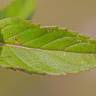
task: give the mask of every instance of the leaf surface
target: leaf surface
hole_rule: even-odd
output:
[[[83,36],[75,32],[70,32],[69,30],[63,29],[56,27],[42,27],[38,25],[31,24],[31,22],[18,18],[5,18],[7,19],[0,20],[0,35],[2,38],[0,41],[0,48],[1,46],[0,53],[0,66],[3,67],[7,68],[20,69],[26,71],[30,73],[52,74],[58,74],[77,73],[81,71],[88,70],[96,67],[96,41],[89,38],[90,37],[84,36]]]
[[[0,18],[12,17],[16,17],[14,16],[19,17],[26,19],[27,17],[27,19],[31,17],[34,11],[35,7],[35,0],[13,0],[12,3],[7,6],[7,7],[0,11]]]

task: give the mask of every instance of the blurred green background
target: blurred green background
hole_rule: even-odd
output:
[[[70,74],[66,76],[49,76],[43,75],[45,76],[35,75],[29,75],[25,73],[18,71],[15,72],[15,71],[4,69],[0,69],[0,96],[96,96],[96,69],[90,71],[82,72],[78,74]],[[32,21],[33,23],[40,24],[46,26],[57,25],[62,27],[64,26],[72,30],[83,33],[83,34],[87,34],[92,37],[95,38],[96,38],[96,0],[37,0],[37,6],[36,11],[33,17]],[[8,4],[13,0],[0,0],[0,9],[4,8],[7,4]]]

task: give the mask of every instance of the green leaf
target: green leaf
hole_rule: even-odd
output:
[[[0,50],[0,66],[6,68],[20,69],[26,71],[30,73],[51,74],[57,74],[61,75],[62,74],[73,73],[77,73],[81,71],[88,70],[96,67],[96,40],[93,40],[88,37],[80,35],[79,34],[74,32],[70,32],[69,30],[63,29],[56,27],[42,27],[38,25],[31,24],[31,22],[22,19],[16,18],[5,18],[7,19],[0,20],[0,27],[1,31],[0,31],[3,38],[0,40],[1,46],[0,46],[2,50]]]
[[[1,10],[0,14],[0,18],[11,17],[17,16],[25,19],[28,18],[30,18],[30,15],[31,17],[34,11],[35,5],[35,0],[14,0],[10,5],[9,3],[9,7],[8,5],[5,9]]]

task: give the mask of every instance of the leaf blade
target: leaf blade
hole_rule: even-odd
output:
[[[11,68],[11,67],[15,69],[23,69],[23,70],[28,72],[30,73],[47,74],[56,74],[63,75],[69,73],[77,73],[81,71],[90,70],[88,69],[95,68],[96,66],[96,56],[95,54],[91,54],[75,53],[70,52],[54,51],[56,50],[52,51],[39,49],[32,49],[34,48],[29,49],[22,47],[23,48],[19,47],[18,47],[11,45],[13,46],[8,46],[8,45],[2,50],[6,52],[3,53],[2,51],[2,57],[6,57],[3,59],[8,63],[4,63],[3,66],[9,68],[7,67]],[[15,56],[12,54],[18,55],[14,57]],[[20,61],[18,59],[19,57]],[[0,64],[2,67],[1,63]],[[9,50],[10,48],[10,52]]]
[[[11,17],[16,17],[14,16],[19,17],[26,19],[27,17],[27,19],[31,17],[34,11],[35,7],[35,0],[17,0],[13,1],[10,5],[9,3],[9,6],[8,6],[2,10],[1,9],[0,16],[1,20],[2,18]]]
[[[0,43],[3,43],[2,49],[2,51],[0,57],[0,65],[1,67],[5,67],[17,69],[21,69],[30,73],[51,74],[57,74],[62,75],[60,74],[75,73],[79,73],[77,72],[88,70],[96,67],[96,42],[95,40],[91,40],[89,37],[83,36],[73,32],[71,32],[67,30],[60,29],[56,27],[52,28],[53,27],[45,28],[41,27],[37,25],[31,24],[30,22],[17,18],[6,18],[8,19],[1,20],[0,24],[1,32],[0,32],[3,36],[4,42],[0,41]]]

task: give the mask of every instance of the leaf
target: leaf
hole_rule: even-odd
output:
[[[42,27],[38,25],[31,24],[31,22],[18,18],[5,18],[7,19],[0,20],[0,26],[1,32],[0,34],[2,34],[3,40],[0,41],[1,45],[0,47],[2,48],[0,56],[0,66],[6,68],[20,69],[30,73],[50,74],[58,74],[58,75],[70,73],[77,73],[81,71],[88,70],[96,67],[96,40],[93,40],[88,37],[80,35],[79,34],[74,32],[70,32],[69,30],[63,29],[56,27]]]
[[[8,5],[10,6],[8,6],[0,12],[0,18],[11,17],[12,17],[16,16],[17,18],[17,16],[25,19],[27,18],[31,18],[29,17],[32,16],[33,13],[35,8],[35,0],[15,0],[10,4]]]

